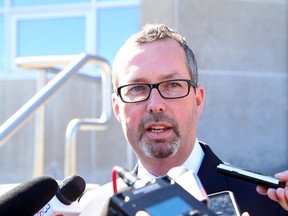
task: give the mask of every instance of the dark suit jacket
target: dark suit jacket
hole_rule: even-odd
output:
[[[225,190],[233,191],[236,201],[237,202],[241,212],[248,212],[252,216],[288,216],[288,212],[283,210],[281,206],[278,203],[271,200],[266,196],[263,196],[257,193],[255,184],[248,183],[234,178],[225,176],[221,174],[217,173],[216,166],[223,162],[217,157],[207,145],[201,143],[201,146],[205,153],[203,161],[199,170],[198,175],[208,195],[209,194]]]

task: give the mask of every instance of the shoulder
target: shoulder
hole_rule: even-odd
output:
[[[101,210],[103,209],[107,202],[109,202],[109,198],[113,195],[113,191],[112,182],[110,182],[95,189],[91,190],[85,192],[79,201],[81,209],[81,215],[85,216],[86,215],[100,215]]]
[[[108,183],[98,187],[95,189],[85,192],[79,201],[81,209],[81,216],[92,215],[107,215],[107,210],[109,203],[110,198],[113,194],[113,186],[112,182]],[[125,187],[126,186],[122,179],[117,179],[117,185],[120,189]]]
[[[250,215],[278,215],[281,210],[281,207],[278,203],[271,200],[266,196],[262,196],[256,192],[256,185],[251,183],[246,182],[238,179],[222,175],[223,174],[218,173],[216,167],[221,163],[223,163],[223,161],[217,157],[208,145],[204,144],[206,143],[199,142],[205,154],[202,164],[198,173],[200,179],[204,187],[208,194],[213,193],[220,191],[227,190],[232,191],[240,208],[243,212],[246,211],[250,213]],[[288,214],[286,212],[281,214],[286,215]]]

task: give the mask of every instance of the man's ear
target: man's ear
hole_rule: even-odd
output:
[[[200,86],[197,86],[196,90],[196,94],[195,99],[196,97],[196,102],[198,117],[199,118],[203,109],[204,106],[204,102],[205,94],[203,86],[199,85]]]
[[[118,121],[121,122],[120,116],[119,113],[119,108],[118,99],[119,99],[116,93],[113,93],[112,96],[112,106],[114,114]]]

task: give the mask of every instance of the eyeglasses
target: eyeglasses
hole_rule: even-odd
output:
[[[117,92],[123,102],[128,103],[135,103],[144,101],[148,99],[150,95],[153,88],[156,88],[161,96],[166,99],[176,99],[185,97],[189,94],[191,86],[195,89],[197,85],[194,81],[186,79],[176,79],[174,80],[169,80],[157,83],[151,84],[137,83],[139,84],[130,84],[122,86],[118,88],[117,87]]]

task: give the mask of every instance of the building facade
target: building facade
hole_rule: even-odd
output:
[[[16,57],[35,55],[64,55],[85,52],[104,57],[111,63],[116,51],[130,34],[138,31],[141,25],[148,23],[165,23],[183,34],[194,52],[198,63],[200,84],[204,86],[206,92],[204,109],[199,123],[198,138],[209,144],[223,160],[245,168],[271,174],[288,168],[288,29],[288,2],[284,0],[180,0],[105,1],[84,1],[64,1],[59,5],[52,4],[38,5],[22,5],[16,1],[8,1],[1,4],[0,30],[6,36],[0,39],[1,58],[0,95],[0,125],[35,94],[37,76],[35,72],[19,71],[13,62]],[[46,106],[45,141],[45,173],[61,180],[64,176],[64,159],[65,129],[72,118],[96,118],[100,111],[99,83],[80,80],[75,78],[67,84],[48,101]],[[113,116],[106,131],[90,131],[80,132],[77,141],[77,173],[85,178],[87,182],[100,184],[109,181],[112,166],[118,165],[130,168],[136,163],[135,158],[127,145],[118,122]],[[31,178],[33,174],[33,159],[35,128],[34,117],[5,144],[0,147],[0,157],[2,161],[0,168],[0,182],[18,182]],[[46,41],[42,38],[49,35],[49,39],[53,40],[53,36],[62,33],[68,35],[55,37],[56,48],[36,49]],[[56,31],[46,31],[48,26]],[[34,14],[38,11],[38,17]]]

